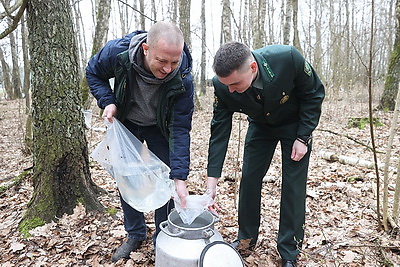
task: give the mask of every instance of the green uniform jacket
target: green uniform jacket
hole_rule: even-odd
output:
[[[310,135],[318,124],[321,112],[321,105],[325,95],[324,87],[314,70],[295,47],[283,45],[270,45],[254,51],[253,54],[257,62],[259,71],[258,75],[261,75],[263,90],[258,95],[252,87],[243,93],[229,92],[228,87],[220,82],[216,76],[213,79],[215,97],[213,115],[211,123],[211,135],[209,144],[208,167],[208,177],[220,177],[226,153],[232,126],[232,116],[234,112],[240,112],[248,115],[249,121],[264,124],[270,127],[281,127],[287,124],[298,123],[297,135]]]

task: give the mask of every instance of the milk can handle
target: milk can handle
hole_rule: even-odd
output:
[[[202,233],[203,237],[203,238],[208,239],[214,235],[214,231],[211,229],[205,229],[205,231],[204,229]]]
[[[184,235],[184,231],[179,230],[179,232],[177,233],[171,233],[168,229],[167,227],[168,223],[169,222],[165,221],[160,223],[160,230],[162,231],[169,236],[174,237],[180,237]]]
[[[219,215],[215,213],[210,210],[209,211],[215,218],[214,219],[214,223],[218,223],[220,220],[220,216]]]

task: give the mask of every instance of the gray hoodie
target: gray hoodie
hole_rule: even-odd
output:
[[[133,84],[135,84],[134,88],[129,88],[132,93],[134,102],[127,116],[128,120],[136,124],[143,126],[149,126],[156,125],[156,114],[159,92],[158,90],[161,84],[167,82],[173,78],[179,70],[179,66],[172,72],[163,79],[158,79],[144,68],[144,57],[142,45],[147,39],[147,33],[143,33],[134,36],[131,40],[129,48],[129,58],[133,68],[135,71],[134,76],[136,80]]]

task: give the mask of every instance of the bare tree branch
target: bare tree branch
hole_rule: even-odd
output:
[[[151,18],[142,12],[138,10],[130,5],[121,0],[119,0],[117,1],[127,6],[140,14],[146,18],[152,21],[153,22],[157,22],[156,20]]]
[[[6,12],[0,13],[0,19],[4,19],[6,17],[10,17],[8,18],[14,19],[14,16],[12,16],[12,13],[16,10],[21,6],[23,0],[20,0],[11,7],[8,6],[4,1],[5,0],[1,0],[1,2]]]
[[[0,35],[0,39],[6,38],[5,37],[9,34],[16,29],[21,18],[27,6],[28,0],[23,0],[19,9],[16,15],[12,18],[12,22]]]

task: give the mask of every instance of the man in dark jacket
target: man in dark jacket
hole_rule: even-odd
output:
[[[113,116],[117,118],[140,140],[146,143],[150,150],[171,168],[170,177],[175,183],[176,192],[184,206],[187,194],[186,181],[189,170],[189,161],[190,134],[193,108],[193,85],[191,73],[192,61],[190,53],[184,43],[182,32],[177,26],[169,22],[157,22],[150,28],[149,32],[139,31],[134,32],[120,39],[111,40],[95,55],[91,58],[86,69],[86,76],[91,92],[97,100],[98,106],[104,110],[102,117],[112,121]],[[142,242],[146,237],[146,226],[143,213],[136,210],[127,204],[121,197],[121,203],[124,214],[124,227],[128,234],[128,239],[116,251],[112,257],[114,262],[122,258],[129,258],[131,252],[139,248]],[[167,219],[168,214],[173,206],[171,201],[155,211],[155,217],[156,231],[153,237],[153,242],[160,230],[159,224]],[[114,86],[112,91],[109,82],[110,78],[114,78]]]
[[[240,186],[238,216],[239,229],[238,238],[232,245],[240,247],[247,244],[251,247],[257,243],[260,222],[260,209],[262,181],[269,168],[277,143],[280,142],[282,154],[282,182],[279,231],[277,243],[283,266],[296,266],[296,259],[302,244],[304,235],[306,184],[311,147],[311,136],[319,121],[321,110],[321,105],[325,95],[324,86],[310,65],[294,47],[282,45],[272,45],[251,52],[247,46],[236,41],[222,45],[215,55],[213,67],[216,75],[213,80],[215,92],[214,112],[211,124],[211,135],[209,144],[207,192],[215,197],[218,178],[220,177],[232,126],[232,114],[237,111],[248,115],[249,125],[245,142],[242,175]]]

